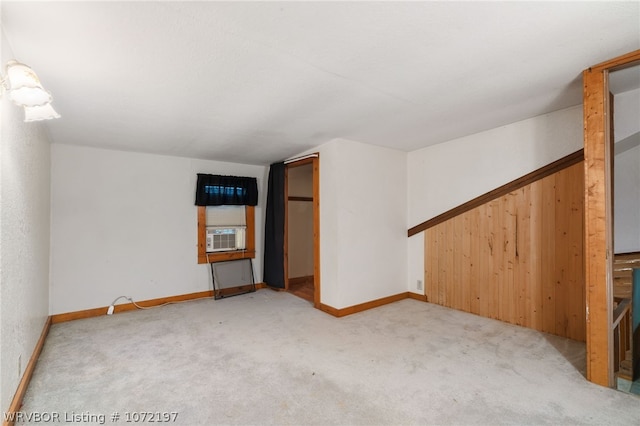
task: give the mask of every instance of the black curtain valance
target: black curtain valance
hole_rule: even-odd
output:
[[[227,176],[206,174],[197,174],[197,180],[196,197],[195,204],[200,206],[240,205],[256,206],[258,201],[257,179],[250,177]]]

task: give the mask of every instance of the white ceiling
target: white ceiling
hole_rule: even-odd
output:
[[[640,2],[250,2],[32,2],[4,0],[1,5],[3,31],[16,59],[31,66],[54,97],[54,106],[63,117],[46,123],[54,142],[266,165],[338,137],[409,151],[581,103],[581,71],[587,67],[640,48]]]

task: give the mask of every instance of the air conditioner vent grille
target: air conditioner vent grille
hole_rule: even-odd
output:
[[[236,250],[240,250],[245,248],[245,227],[207,227],[206,232],[207,252],[225,251]]]

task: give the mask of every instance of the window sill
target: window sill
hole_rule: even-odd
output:
[[[251,259],[255,258],[255,250],[240,250],[238,251],[231,251],[210,253],[198,256],[198,264],[202,264],[209,263],[219,262],[242,259],[251,258]]]

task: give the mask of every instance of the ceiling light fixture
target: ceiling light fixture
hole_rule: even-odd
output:
[[[43,88],[36,73],[28,66],[14,60],[10,60],[6,66],[6,76],[2,77],[2,88],[7,90],[9,98],[18,106],[24,107],[25,113],[25,122],[37,121],[61,117],[51,106],[52,98],[51,94]]]

